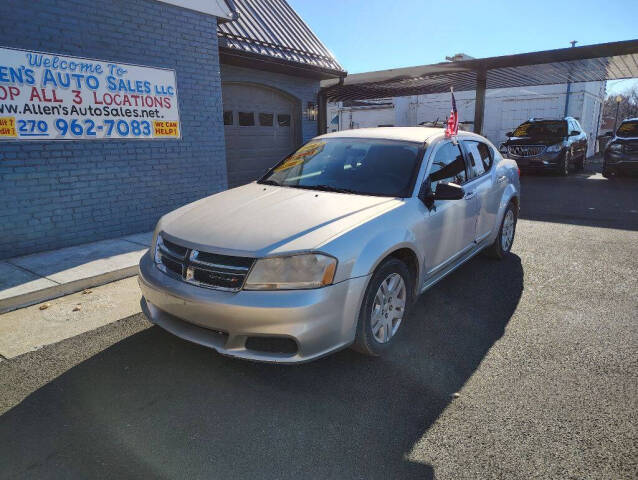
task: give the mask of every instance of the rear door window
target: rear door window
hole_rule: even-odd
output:
[[[575,123],[572,119],[568,120],[568,129],[570,134],[573,131],[579,131],[579,130],[575,124]]]
[[[436,185],[440,181],[459,184],[464,184],[467,180],[467,176],[465,162],[461,151],[459,145],[454,145],[451,141],[447,141],[435,152],[430,171],[430,179],[432,183],[432,190],[435,190]]]
[[[493,161],[490,149],[485,143],[477,141],[471,141],[467,140],[463,142],[468,152],[469,160],[470,164],[469,169],[472,177],[478,177],[490,170]]]

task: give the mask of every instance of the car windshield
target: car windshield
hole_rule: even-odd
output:
[[[566,135],[566,121],[529,121],[522,124],[514,131],[512,136],[517,137],[561,137]]]
[[[625,138],[634,137],[638,137],[638,121],[628,121],[622,123],[618,128],[617,132],[617,136]]]
[[[413,178],[416,173],[420,148],[420,144],[409,142],[378,139],[344,138],[327,138],[309,142],[279,163],[262,178],[258,183],[298,188],[382,196],[403,197],[409,196]]]

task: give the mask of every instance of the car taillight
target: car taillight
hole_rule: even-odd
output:
[[[516,169],[518,170],[518,176],[520,177],[521,176],[521,172],[520,168]]]

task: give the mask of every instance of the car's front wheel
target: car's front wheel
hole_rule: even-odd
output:
[[[405,263],[396,258],[388,258],[381,263],[373,275],[366,290],[359,316],[355,341],[352,348],[366,355],[378,356],[384,353],[392,344],[399,330],[404,323],[413,299],[413,280],[409,270]]]

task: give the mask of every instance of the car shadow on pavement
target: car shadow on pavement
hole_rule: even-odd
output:
[[[400,334],[390,356],[370,359],[348,349],[309,364],[294,366],[261,364],[225,358],[205,348],[181,340],[156,327],[135,334],[65,372],[0,417],[0,476],[44,478],[314,478],[434,478],[434,468],[426,462],[407,459],[412,447],[424,435],[479,366],[491,347],[502,335],[519,302],[523,289],[523,271],[520,258],[512,254],[500,262],[479,256],[421,296]]]

